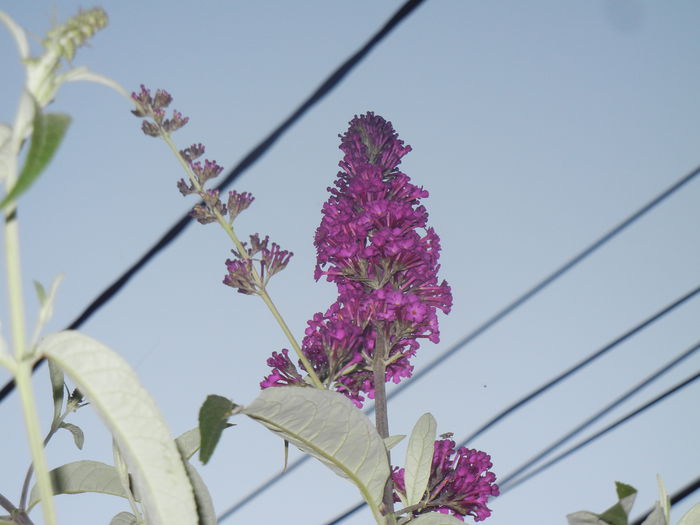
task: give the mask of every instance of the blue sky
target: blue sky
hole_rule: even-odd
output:
[[[263,233],[296,254],[288,269],[273,280],[270,292],[296,335],[301,337],[307,319],[334,301],[333,285],[313,282],[313,235],[340,157],[337,138],[353,115],[372,110],[390,120],[413,151],[403,159],[402,170],[431,193],[425,204],[442,242],[442,275],[452,285],[455,307],[441,319],[442,343],[422,347],[415,362],[417,369],[700,163],[700,72],[699,5],[691,0],[668,3],[617,0],[476,2],[436,0],[426,2],[237,182],[235,189],[253,192],[257,201],[236,221],[239,234]],[[191,124],[174,136],[180,146],[203,141],[209,157],[230,168],[399,8],[401,1],[214,2],[103,2],[111,22],[75,60],[133,90],[140,84],[168,89]],[[389,407],[391,433],[407,433],[422,412],[434,413],[439,430],[462,438],[508,404],[700,284],[699,212],[700,182],[695,180],[524,306],[396,398]],[[63,86],[52,109],[73,115],[70,132],[47,173],[20,203],[23,262],[30,316],[36,309],[30,280],[49,282],[56,273],[65,273],[51,330],[63,327],[193,203],[177,192],[178,166],[163,144],[142,135],[126,101],[102,86],[81,83]],[[255,397],[268,355],[286,344],[260,300],[240,295],[221,284],[230,247],[219,228],[193,224],[82,329],[122,353],[156,399],[175,435],[195,426],[198,408],[207,394],[218,393],[245,404]],[[638,512],[655,501],[657,472],[672,493],[698,475],[698,385],[692,385],[589,447],[491,503],[490,524],[565,523],[564,514],[582,509],[601,510],[613,503],[615,479],[638,487]],[[485,434],[471,445],[491,453],[497,475],[503,475],[697,340],[700,303],[696,298]],[[309,462],[223,523],[321,524],[358,500],[355,489],[320,465]],[[284,453],[278,439],[251,421],[228,430],[210,465],[201,469],[219,512],[280,471]],[[13,396],[0,406],[4,425],[0,493],[16,500],[28,461],[17,398]],[[84,451],[75,451],[68,434],[58,435],[47,451],[51,466],[86,457],[111,462],[111,442],[87,407],[72,418],[87,431]],[[37,37],[85,3],[37,1],[2,3],[2,8]],[[61,496],[57,500],[60,523],[105,523],[127,505],[106,496]],[[0,121],[12,121],[23,76],[12,39],[0,30]],[[700,358],[696,355],[605,419],[601,426],[698,370]],[[36,380],[47,426],[51,407],[46,373],[39,373]],[[672,512],[674,523],[698,497],[692,497]],[[369,523],[369,514],[357,513],[347,524]],[[401,445],[394,460],[402,463]]]

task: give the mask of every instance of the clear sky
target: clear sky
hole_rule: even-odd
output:
[[[337,138],[353,115],[372,110],[388,119],[413,150],[402,162],[403,171],[432,194],[425,202],[443,247],[441,274],[453,286],[454,310],[441,318],[442,343],[422,346],[415,362],[417,370],[524,291],[700,163],[700,4],[691,0],[671,2],[620,0],[491,1],[433,0],[425,3],[237,182],[235,189],[252,192],[257,200],[236,222],[241,236],[260,231],[296,254],[287,270],[273,280],[270,291],[295,334],[301,338],[307,319],[334,301],[334,286],[313,280],[313,235],[340,157]],[[399,8],[400,0],[210,2],[103,2],[111,22],[75,60],[135,91],[140,83],[169,90],[191,123],[175,137],[181,147],[203,141],[209,157],[230,168]],[[464,437],[499,410],[700,284],[700,181],[693,181],[579,266],[396,398],[389,407],[391,433],[408,433],[420,414],[430,410],[438,420],[438,431]],[[51,109],[70,113],[74,119],[65,142],[46,174],[20,202],[23,259],[30,316],[36,311],[31,279],[48,283],[57,273],[65,273],[51,330],[63,328],[193,203],[177,192],[178,166],[163,143],[143,136],[127,102],[101,85],[65,84]],[[221,284],[230,247],[221,229],[194,224],[82,328],[120,353],[134,366],[176,435],[196,425],[197,410],[208,393],[224,394],[242,405],[254,399],[270,353],[286,343],[259,299],[240,295]],[[601,511],[614,502],[614,480],[626,481],[640,489],[636,511],[648,508],[657,497],[655,475],[660,473],[671,493],[698,476],[698,384],[694,384],[553,468],[491,502],[490,525],[565,523],[565,514],[582,509]],[[696,298],[471,443],[492,455],[496,474],[502,476],[700,338],[700,300]],[[321,466],[310,461],[224,522],[320,525],[357,501],[356,489]],[[225,434],[211,464],[200,469],[220,512],[280,471],[284,455],[280,440],[243,418]],[[29,459],[16,395],[1,404],[0,493],[16,501]],[[88,407],[71,419],[87,431],[84,451],[76,451],[67,432],[57,436],[47,451],[52,467],[81,458],[111,462],[111,442]],[[36,37],[88,4],[72,0],[3,1],[0,6]],[[128,504],[106,496],[59,496],[57,500],[60,523],[105,523]],[[13,41],[3,29],[0,33],[0,121],[12,122],[23,77]],[[597,429],[699,369],[697,354],[603,420]],[[46,426],[52,409],[45,370],[36,376]],[[700,497],[695,495],[673,510],[673,523]],[[369,513],[357,513],[347,524],[369,524]],[[0,307],[0,321],[7,323],[7,303]],[[402,464],[404,450],[400,444],[393,459]]]

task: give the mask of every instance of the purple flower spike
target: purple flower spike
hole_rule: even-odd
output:
[[[448,439],[435,441],[433,458],[426,499],[425,495],[421,508],[413,512],[414,516],[427,512],[439,512],[452,515],[463,521],[465,516],[470,515],[477,521],[481,521],[491,516],[491,511],[487,506],[489,499],[500,494],[495,475],[489,470],[492,466],[489,454],[462,446],[455,452],[455,442]],[[395,490],[405,494],[404,470],[395,467],[392,474]],[[395,495],[395,501],[400,501],[399,497]]]
[[[330,196],[322,209],[322,221],[315,234],[315,244],[317,251],[316,279],[323,277],[337,285],[339,297],[325,314],[317,313],[309,324],[302,348],[320,379],[348,397],[361,408],[366,396],[374,398],[373,359],[385,359],[387,380],[396,383],[412,375],[413,367],[410,363],[419,346],[418,339],[439,342],[437,310],[449,313],[452,303],[451,289],[445,281],[438,281],[439,238],[432,228],[427,227],[428,213],[419,201],[428,196],[428,192],[410,183],[410,178],[398,170],[401,159],[412,149],[399,139],[390,122],[370,112],[352,120],[346,133],[342,135],[340,148],[344,155],[334,187],[329,189]],[[375,356],[376,341],[382,341],[381,355]]]

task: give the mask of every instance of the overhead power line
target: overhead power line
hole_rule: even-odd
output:
[[[339,84],[355,66],[365,58],[391,31],[420,5],[425,0],[407,0],[394,14],[363,46],[331,73],[297,109],[244,157],[226,176],[216,188],[219,192],[231,184],[271,148],[277,141],[295,122]],[[131,266],[109,286],[98,295],[66,329],[77,329],[110,300],[152,259],[179,236],[192,221],[189,213],[184,215],[175,223]],[[16,388],[12,379],[0,391],[0,403]],[[34,364],[34,371],[44,362],[43,358]]]
[[[575,365],[564,371],[502,410],[459,443],[458,447],[466,446],[471,441],[517,410],[533,400],[554,386],[603,355],[648,326],[672,311],[693,297],[700,293],[700,286],[697,287],[677,299],[668,305],[642,321],[613,340],[591,354]],[[358,503],[333,519],[324,525],[337,525],[366,505],[364,501]]]
[[[596,413],[533,456],[513,471],[499,479],[499,487],[503,488],[507,487],[512,480],[544,458],[575,436],[590,426],[604,416],[619,406],[634,395],[696,352],[700,347],[700,341],[668,362],[663,366],[628,390]]]
[[[511,482],[500,494],[506,493],[540,473],[550,468],[562,460],[574,453],[645,411],[664,399],[688,386],[700,378],[700,371],[699,371],[668,389],[641,406],[623,416],[594,434],[563,452],[519,478]]]
[[[595,252],[600,248],[673,194],[682,188],[700,174],[700,166],[698,166],[661,192],[574,256],[489,318],[457,342],[441,353],[419,370],[409,379],[387,392],[387,400],[389,401],[414,384],[419,379],[426,375],[462,348],[472,342],[535,296],[548,286]],[[219,517],[219,521],[225,519],[283,479],[287,472],[292,471],[309,459],[309,456],[302,456],[290,464],[286,472],[273,475],[231,506]],[[374,408],[369,408],[365,413],[371,413]]]

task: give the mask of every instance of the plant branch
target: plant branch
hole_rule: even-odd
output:
[[[375,327],[376,338],[373,362],[373,373],[375,404],[375,424],[380,437],[383,439],[389,436],[387,399],[386,394],[385,381],[386,371],[387,343],[382,327]],[[393,510],[393,482],[390,473],[384,488],[383,503],[387,525],[394,525],[396,521]],[[389,450],[387,448],[387,460],[391,466]]]

